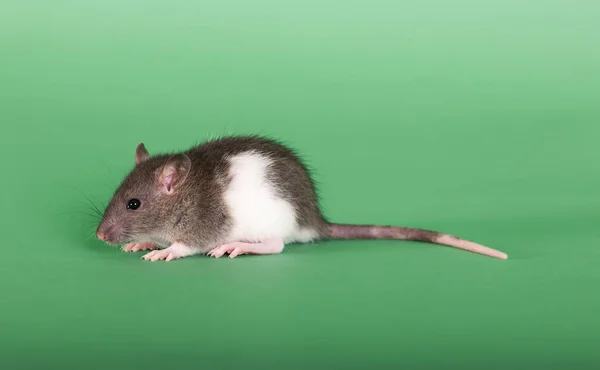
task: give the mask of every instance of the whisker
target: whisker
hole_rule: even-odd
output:
[[[102,216],[102,212],[103,213],[95,202],[83,192],[77,189],[80,193],[83,197],[84,196],[92,207],[92,210],[100,216]]]
[[[97,214],[101,217],[102,217],[104,212],[101,210],[106,207],[101,207],[82,191],[78,188],[76,186],[70,185],[68,186],[70,186],[75,190],[81,194],[87,201],[86,206],[91,206],[91,209]]]
[[[95,213],[90,213],[82,211],[67,211],[63,212],[53,213],[53,215],[59,217],[59,216],[72,215],[82,215],[92,219],[95,222],[100,222],[102,219],[102,217]]]
[[[68,212],[68,213],[84,215],[88,216],[97,221],[101,221],[102,217],[99,215],[95,213],[91,213],[80,211],[72,211]]]

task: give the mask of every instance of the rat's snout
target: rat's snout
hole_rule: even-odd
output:
[[[96,234],[97,238],[103,241],[107,241],[108,238],[106,232],[101,230],[98,230]]]
[[[115,243],[118,241],[120,233],[115,226],[107,226],[103,224],[101,224],[98,228],[96,234],[97,238],[105,242],[110,243]]]

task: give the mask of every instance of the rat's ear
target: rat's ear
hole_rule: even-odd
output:
[[[185,180],[191,168],[191,160],[186,154],[177,154],[170,157],[164,166],[160,175],[159,176],[159,185],[163,191],[171,195],[177,187]]]
[[[135,156],[135,164],[138,165],[143,162],[147,160],[149,158],[149,154],[145,147],[143,143],[141,143],[137,146]]]

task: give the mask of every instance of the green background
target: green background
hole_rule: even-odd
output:
[[[0,201],[3,246],[0,267],[0,367],[5,369],[58,367],[67,368],[324,368],[335,364],[350,368],[599,368],[599,271],[600,99],[600,2],[475,0],[343,1],[1,1],[0,5],[0,107],[2,166]],[[96,241],[88,199],[105,206],[115,186],[133,164],[135,146],[142,140],[152,153],[185,148],[212,135],[259,133],[283,139],[299,151],[315,172],[327,216],[338,222],[379,223],[423,227],[456,234],[508,253],[506,262],[436,245],[388,241],[331,242],[287,247],[282,255],[216,260],[198,256],[168,263],[150,263]]]

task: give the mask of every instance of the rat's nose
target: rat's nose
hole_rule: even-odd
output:
[[[98,227],[96,234],[96,237],[101,240],[106,242],[110,239],[112,231],[113,231],[111,227],[107,227],[106,225],[102,224]]]
[[[98,230],[96,234],[97,238],[103,241],[106,241],[107,239],[107,237],[104,231],[102,231]]]
[[[110,243],[118,243],[122,232],[121,228],[115,225],[102,225],[97,229],[96,234],[97,238],[105,242]]]

